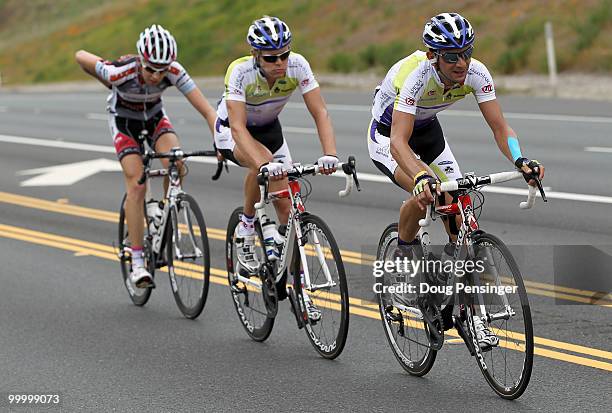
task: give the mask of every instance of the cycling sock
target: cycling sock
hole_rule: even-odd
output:
[[[132,266],[135,267],[144,267],[144,264],[143,251],[142,247],[133,247],[132,250]]]
[[[399,246],[406,245],[419,245],[420,243],[420,242],[417,237],[413,240],[409,242],[407,242],[403,240],[398,236],[398,244]]]
[[[255,217],[253,216],[247,216],[246,214],[242,214],[241,217],[241,224],[239,228],[239,234],[242,236],[250,235],[254,234],[255,230],[254,227]]]

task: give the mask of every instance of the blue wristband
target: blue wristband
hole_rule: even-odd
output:
[[[521,149],[520,148],[519,143],[516,137],[508,137],[507,139],[507,143],[511,153],[514,162],[518,159],[522,157]]]

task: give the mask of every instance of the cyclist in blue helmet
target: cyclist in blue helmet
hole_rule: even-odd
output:
[[[470,22],[458,13],[442,13],[431,18],[425,25],[422,38],[428,51],[416,51],[393,65],[382,82],[376,89],[372,110],[372,120],[368,129],[368,149],[373,162],[392,182],[414,195],[400,207],[398,244],[403,245],[417,245],[418,220],[424,217],[426,209],[434,200],[436,182],[456,179],[462,176],[460,169],[437,119],[437,113],[449,107],[469,94],[473,94],[502,154],[519,169],[528,174],[537,173],[540,179],[544,177],[544,168],[538,161],[530,160],[522,155],[516,134],[506,121],[496,97],[493,79],[485,65],[473,57],[475,34]],[[485,320],[475,319],[479,345],[483,348],[498,345],[499,340],[488,328]],[[457,226],[455,220],[451,219],[444,222],[451,242],[456,240]],[[443,312],[445,328],[452,326],[451,315]],[[446,193],[444,203],[452,202],[451,196]],[[536,182],[531,179],[530,186]],[[451,311],[453,306],[446,306]]]
[[[255,252],[254,205],[259,199],[259,190],[256,179],[258,173],[264,168],[268,169],[271,179],[270,191],[287,188],[286,171],[291,167],[292,159],[278,117],[293,92],[298,88],[317,127],[322,153],[317,162],[325,174],[331,174],[336,170],[337,162],[335,138],[330,118],[318,84],[307,60],[290,49],[292,34],[286,23],[276,17],[265,16],[251,23],[247,35],[247,41],[251,48],[251,55],[237,59],[229,65],[225,79],[225,91],[217,110],[217,118],[214,134],[216,147],[223,156],[248,169],[244,186],[244,212],[238,227],[237,240],[238,260],[243,269],[251,273],[257,273],[260,262]],[[282,199],[274,203],[280,224],[287,224],[290,207],[289,199]],[[308,315],[315,320],[319,315],[313,304],[309,302]],[[279,285],[278,292],[281,299],[285,297],[285,285]]]

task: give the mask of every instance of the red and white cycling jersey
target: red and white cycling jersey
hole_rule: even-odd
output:
[[[140,58],[135,55],[129,55],[112,62],[100,61],[96,64],[96,74],[112,86],[112,91],[107,100],[109,104],[107,108],[110,113],[118,116],[132,119],[145,120],[149,119],[159,112],[163,107],[161,96],[165,89],[171,86],[176,86],[185,96],[196,87],[195,83],[184,68],[177,62],[172,63],[164,78],[156,85],[147,85],[140,74],[141,68]]]

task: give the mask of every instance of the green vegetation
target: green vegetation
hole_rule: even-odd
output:
[[[449,5],[445,0],[399,2],[395,0],[297,0],[286,2],[271,0],[97,0],[0,0],[0,70],[4,84],[59,81],[86,78],[74,62],[74,51],[85,49],[108,59],[135,52],[134,47],[139,31],[153,23],[162,24],[174,33],[179,45],[179,59],[192,75],[223,75],[230,61],[249,52],[245,39],[247,27],[252,20],[264,14],[278,15],[289,24],[294,35],[293,49],[305,56],[318,74],[326,71],[343,72],[375,71],[383,73],[399,59],[423,47],[421,41],[422,27],[427,18],[448,9]],[[475,57],[484,62],[493,73],[545,72],[544,21],[551,20],[554,26],[559,66],[560,70],[612,71],[612,49],[604,35],[612,29],[612,0],[555,0],[535,2],[530,0],[499,1],[495,0],[460,0],[453,3],[453,7],[470,19],[477,33]]]
[[[525,21],[521,21],[509,31],[505,39],[505,46],[504,51],[499,57],[497,61],[497,69],[503,73],[513,73],[518,69],[526,65],[530,52],[534,45],[538,44],[542,45],[544,42],[543,38],[544,30],[544,20],[538,16]]]
[[[598,37],[604,26],[609,25],[612,18],[612,0],[602,0],[598,7],[589,12],[588,16],[584,21],[574,24],[577,35],[577,39],[574,46],[574,51],[579,52],[591,46],[596,38]]]

